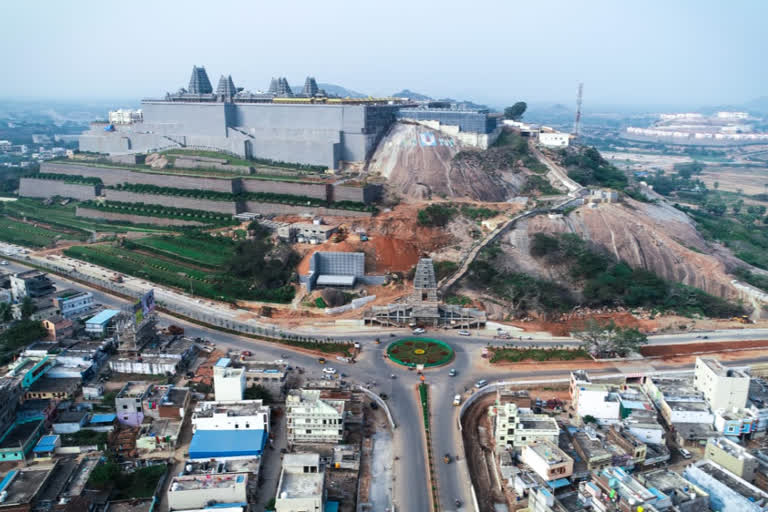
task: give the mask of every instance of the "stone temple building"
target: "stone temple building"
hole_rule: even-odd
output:
[[[413,326],[448,326],[454,328],[476,328],[484,325],[487,319],[485,312],[474,308],[466,308],[455,305],[446,305],[439,302],[437,294],[437,285],[432,258],[423,258],[418,261],[414,277],[414,288],[412,292],[403,302],[390,304],[383,306],[373,306],[368,310],[364,312],[364,321],[365,325]]]
[[[261,158],[284,162],[324,166],[336,170],[341,162],[362,162],[372,153],[380,139],[395,120],[395,114],[400,105],[393,99],[358,99],[328,98],[312,77],[307,77],[302,92],[294,95],[285,77],[273,78],[266,92],[251,92],[236,86],[231,76],[221,76],[215,91],[204,67],[194,67],[187,87],[161,97],[142,100],[143,119],[129,124],[114,124],[96,121],[79,139],[79,150],[115,155],[183,148],[227,152],[243,158]]]

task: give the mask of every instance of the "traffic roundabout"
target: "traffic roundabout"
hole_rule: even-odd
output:
[[[452,361],[454,356],[454,351],[449,345],[442,341],[429,338],[406,338],[392,343],[387,348],[386,353],[390,360],[400,365],[410,367],[415,367],[422,364],[425,368],[431,368],[444,365]]]

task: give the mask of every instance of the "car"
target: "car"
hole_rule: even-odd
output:
[[[680,448],[679,451],[682,457],[686,459],[688,459],[692,458],[692,456],[691,452],[684,448]]]
[[[454,377],[457,375],[457,372],[455,368],[451,368],[449,372],[449,376]]]
[[[7,260],[2,260],[1,262],[0,260],[0,265],[6,266],[10,264],[9,263]]]
[[[329,375],[335,375],[337,372],[335,368],[331,367],[326,367],[322,370],[324,374]]]
[[[459,394],[454,395],[453,404],[455,406],[459,406],[461,403],[461,395]]]
[[[392,379],[396,379],[396,375],[395,374],[391,374],[390,377]]]
[[[480,389],[484,387],[488,384],[487,380],[483,379],[480,380],[475,383],[475,388]]]
[[[471,332],[467,330],[459,330],[458,333],[458,335],[463,336],[471,336]]]
[[[382,400],[386,400],[388,399],[388,395],[385,393],[380,393],[380,395],[379,395]]]
[[[318,363],[320,364],[324,364],[326,363],[326,359],[323,357],[319,357],[318,359]]]
[[[377,403],[372,401],[369,405],[370,405],[371,409],[376,410],[377,410],[379,406],[378,405]]]
[[[412,330],[412,334],[415,335],[420,335],[425,333],[426,331],[422,328],[416,328]]]

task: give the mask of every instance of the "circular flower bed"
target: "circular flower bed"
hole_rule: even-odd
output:
[[[415,366],[422,364],[426,367],[433,367],[446,364],[452,360],[454,353],[452,348],[444,342],[438,340],[427,338],[408,338],[391,343],[387,348],[387,354],[392,361],[405,366]]]

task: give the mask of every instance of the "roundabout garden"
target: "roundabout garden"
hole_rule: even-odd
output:
[[[391,343],[387,348],[387,354],[390,359],[396,363],[405,366],[413,367],[422,364],[426,368],[440,366],[448,363],[453,359],[454,353],[453,349],[446,343],[438,340],[427,338],[408,338]]]

